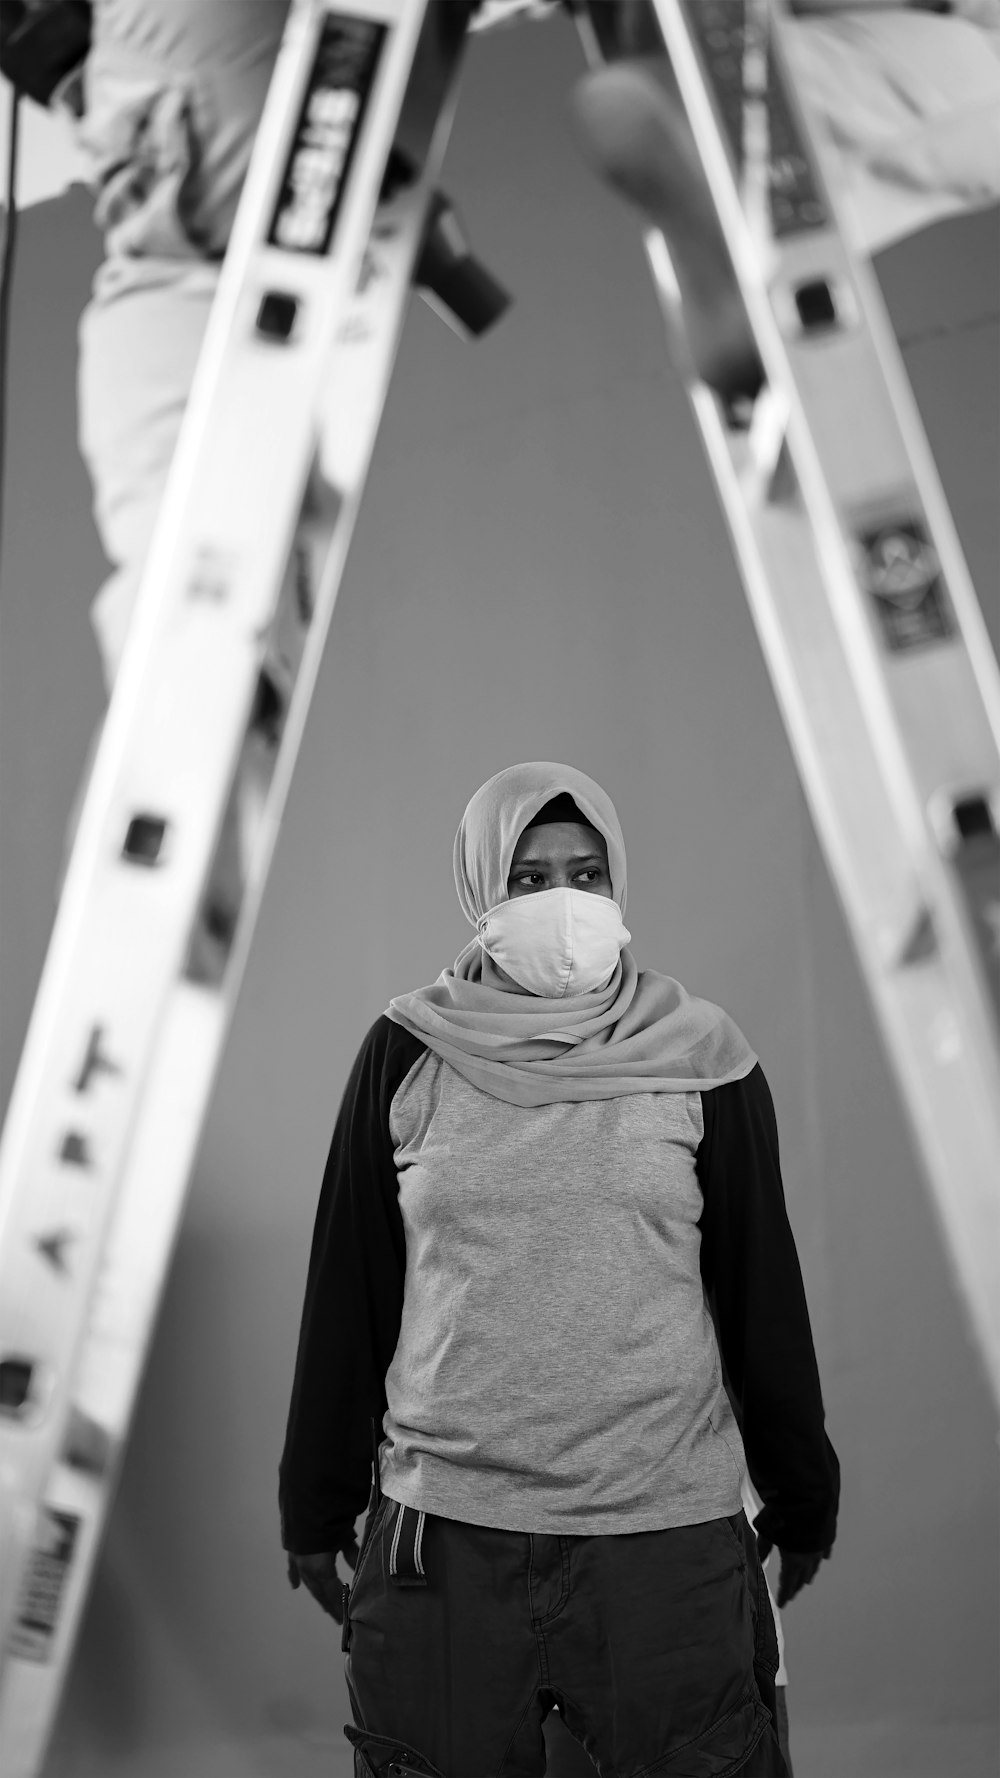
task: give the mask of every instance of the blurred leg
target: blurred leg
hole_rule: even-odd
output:
[[[115,572],[100,594],[93,615],[109,690],[115,677],[212,300],[287,11],[285,0],[97,0],[85,77],[86,112],[78,133],[97,193],[95,221],[104,234],[106,256],[81,325],[79,391],[80,443],[94,484],[96,524]]]
[[[762,379],[759,360],[716,211],[689,125],[666,58],[662,54],[654,59],[617,63],[588,74],[576,87],[572,104],[584,149],[596,170],[640,212],[647,226],[660,230],[666,238],[680,290],[686,338],[699,378],[726,396],[756,393]]]
[[[91,614],[100,647],[109,694],[120,664],[133,607],[167,479],[217,285],[218,267],[207,262],[141,258],[104,268],[79,328],[79,445],[93,482],[97,528],[114,570],[99,593]]]
[[[80,447],[93,482],[96,526],[113,569],[91,611],[109,695],[115,682],[230,233],[288,9],[284,0],[95,0],[91,49],[85,69],[85,115],[77,131],[96,192],[95,221],[105,237],[105,257],[80,326],[78,397]],[[222,964],[270,760],[267,747],[244,762],[239,807],[225,818],[211,919],[218,928],[221,950],[209,931],[200,935],[202,973],[217,974]],[[89,763],[70,818],[66,852],[71,848],[90,774]]]
[[[810,111],[826,174],[861,250],[871,253],[946,216],[996,203],[1000,197],[1000,26],[897,8],[790,20],[786,39],[798,91]],[[666,237],[681,293],[685,332],[694,366],[702,380],[725,396],[754,393],[762,375],[728,253],[687,118],[647,0],[624,0],[622,7],[600,13],[603,53],[623,58],[584,77],[574,92],[573,106],[584,149],[600,174]]]

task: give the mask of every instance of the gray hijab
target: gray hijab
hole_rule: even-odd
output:
[[[606,987],[556,1000],[537,996],[509,984],[483,952],[477,937],[433,984],[392,1000],[386,1015],[420,1039],[475,1086],[501,1100],[526,1107],[654,1092],[684,1092],[706,1089],[745,1077],[757,1063],[757,1057],[728,1013],[711,1002],[689,995],[679,982],[655,971],[639,971],[629,948],[623,949],[617,969]],[[454,845],[455,881],[463,911],[474,926],[489,909],[507,899],[507,879],[516,841],[535,814],[560,793],[567,793],[607,843],[613,894],[624,915],[626,892],[626,858],[621,828],[612,802],[596,782],[573,768],[549,762],[529,762],[498,773],[480,788],[467,806]]]

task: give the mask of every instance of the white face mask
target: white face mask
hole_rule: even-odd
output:
[[[585,993],[608,983],[619,961],[620,950],[632,937],[622,922],[618,903],[604,896],[572,888],[557,888],[519,896],[496,905],[479,920],[477,930],[484,952],[513,980],[536,995],[553,998]]]

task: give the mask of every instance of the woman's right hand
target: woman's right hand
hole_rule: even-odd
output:
[[[293,1590],[304,1585],[324,1611],[340,1625],[343,1621],[343,1583],[337,1569],[337,1551],[308,1554],[288,1554],[288,1577]],[[357,1564],[359,1552],[357,1541],[352,1538],[351,1542],[343,1547],[343,1556],[353,1572]]]

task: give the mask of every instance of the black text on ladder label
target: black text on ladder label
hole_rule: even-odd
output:
[[[21,1600],[10,1639],[10,1653],[22,1659],[43,1662],[50,1658],[58,1623],[59,1613],[81,1521],[74,1515],[42,1506],[40,1514],[41,1526],[39,1540],[30,1557]]]
[[[383,25],[361,19],[329,14],[323,21],[302,109],[291,147],[268,240],[272,246],[320,255],[326,254],[332,238],[341,195],[358,140],[386,32]]]

